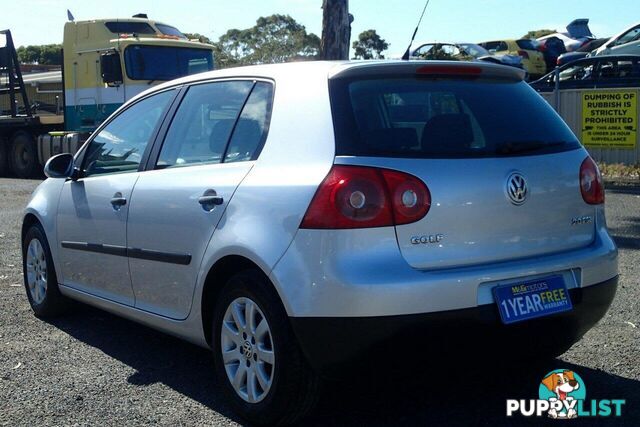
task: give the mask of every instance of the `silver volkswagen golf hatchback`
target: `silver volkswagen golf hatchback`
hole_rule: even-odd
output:
[[[49,178],[38,187],[25,211],[22,230],[25,287],[34,313],[41,317],[62,313],[73,299],[90,304],[211,349],[220,386],[238,412],[252,422],[272,424],[293,422],[313,408],[322,379],[374,359],[377,367],[390,366],[410,343],[412,353],[423,359],[473,352],[475,358],[493,351],[501,358],[542,358],[562,354],[604,315],[614,296],[618,278],[617,249],[606,229],[603,182],[597,166],[557,114],[523,80],[521,70],[489,64],[440,62],[367,61],[363,62],[314,62],[248,67],[203,73],[154,87],[124,105],[100,126],[76,155],[62,154],[51,159],[44,170]]]

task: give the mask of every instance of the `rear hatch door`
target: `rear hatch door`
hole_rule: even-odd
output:
[[[594,207],[585,203],[581,196],[579,178],[580,165],[587,155],[573,134],[551,107],[524,82],[483,72],[473,78],[463,75],[425,77],[416,73],[415,68],[407,74],[352,76],[334,81],[331,89],[336,134],[337,162],[376,166],[403,171],[421,179],[429,188],[432,201],[429,213],[418,222],[396,226],[399,247],[406,261],[414,268],[423,269],[449,268],[538,256],[570,250],[589,245],[595,237]]]

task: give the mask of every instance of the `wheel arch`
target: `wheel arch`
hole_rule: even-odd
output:
[[[41,221],[35,214],[31,212],[27,212],[23,219],[21,230],[21,246],[24,251],[24,240],[27,232],[32,226],[36,225],[40,225],[40,227],[44,229]],[[46,232],[45,235],[46,237]]]
[[[214,308],[218,297],[222,289],[229,279],[235,274],[241,271],[252,270],[258,271],[264,278],[266,283],[268,283],[282,305],[279,294],[273,283],[269,278],[268,274],[258,265],[250,259],[240,255],[226,255],[218,260],[208,271],[203,287],[200,304],[202,326],[207,344],[211,347],[212,345],[211,339]]]

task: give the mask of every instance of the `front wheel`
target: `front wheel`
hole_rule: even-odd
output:
[[[237,411],[250,422],[262,425],[279,425],[293,423],[313,409],[319,395],[319,378],[310,368],[299,349],[283,307],[267,279],[260,272],[251,270],[240,273],[230,279],[223,289],[215,307],[212,342],[217,377],[226,395]]]
[[[69,306],[71,302],[59,292],[57,278],[48,242],[42,228],[38,225],[33,225],[28,229],[23,242],[23,271],[25,288],[30,305],[36,316],[41,317],[47,317],[62,314]]]

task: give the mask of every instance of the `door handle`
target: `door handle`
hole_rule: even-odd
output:
[[[223,197],[219,196],[201,196],[198,201],[201,205],[220,205],[224,203]]]
[[[212,189],[207,189],[201,197],[199,197],[198,202],[206,211],[211,211],[217,206],[223,204],[224,200],[222,196],[217,195],[216,191]]]
[[[115,210],[118,210],[127,203],[127,199],[126,198],[122,196],[122,194],[118,192],[114,194],[110,201],[111,204]]]

